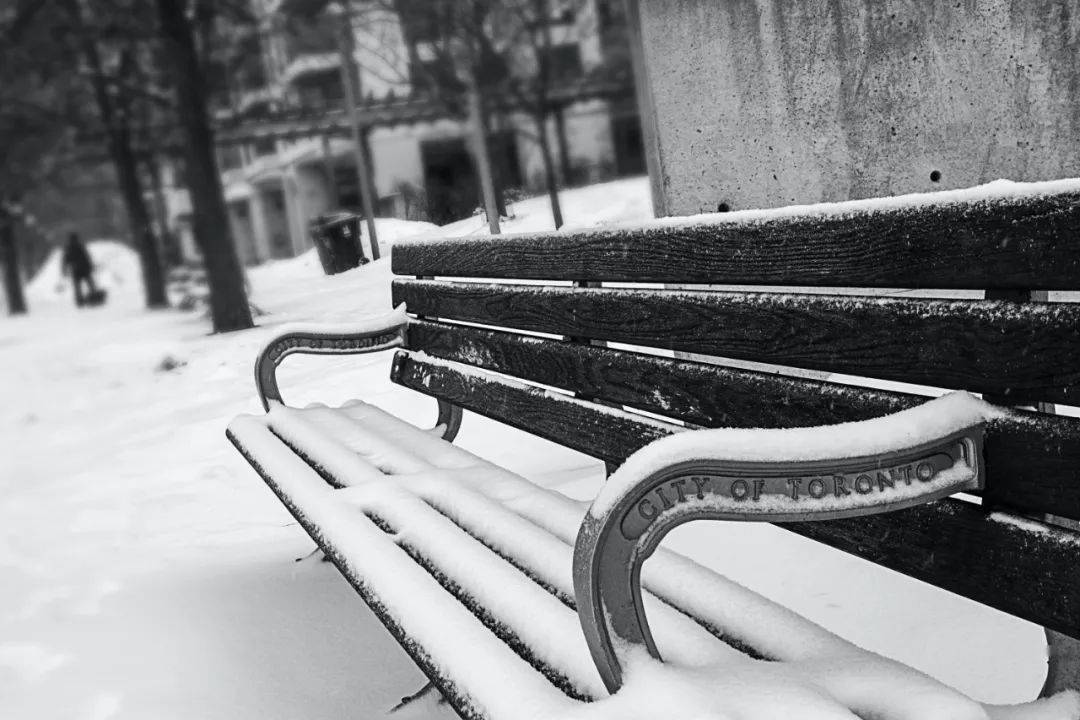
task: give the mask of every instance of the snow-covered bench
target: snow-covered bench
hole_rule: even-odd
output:
[[[1080,290],[1080,183],[999,184],[967,191],[656,222],[647,226],[485,238],[416,241],[394,247],[395,299],[405,308],[353,328],[297,329],[271,342],[256,363],[257,384],[268,413],[235,419],[227,434],[462,717],[748,717],[851,717],[934,718],[1024,717],[981,706],[920,673],[860,649],[711,571],[655,546],[670,528],[691,519],[763,520],[1047,627],[1055,641],[1046,693],[1078,684],[1068,656],[1080,624],[1080,420],[1047,412],[1045,403],[1080,404],[1080,303],[1031,301],[1033,291]],[[436,427],[423,430],[360,400],[337,407],[290,408],[281,399],[273,369],[291,352],[352,353],[397,349],[390,379],[439,400]],[[619,466],[589,508],[452,445],[463,407]],[[1045,717],[1080,718],[1080,700],[1066,693],[1044,702]],[[1001,410],[960,392],[927,402],[940,389],[968,390],[1023,409]],[[827,379],[738,360],[833,374]],[[961,293],[883,292],[895,288],[957,290]]]

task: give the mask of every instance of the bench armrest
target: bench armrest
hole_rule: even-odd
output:
[[[294,354],[362,354],[394,348],[404,345],[404,333],[409,319],[401,306],[392,312],[365,322],[355,324],[291,325],[285,327],[267,343],[257,357],[255,365],[255,378],[257,391],[264,410],[269,410],[270,402],[283,403],[276,377],[277,366],[288,356]]]
[[[255,379],[257,392],[264,410],[269,411],[271,403],[284,404],[276,378],[276,368],[290,354],[328,354],[337,355],[370,353],[404,346],[409,318],[402,304],[392,312],[360,323],[350,324],[291,325],[285,327],[263,347],[255,362]],[[459,407],[438,398],[438,415],[434,429],[445,440],[452,441],[460,428],[462,413]]]
[[[641,567],[667,533],[680,524],[697,519],[780,522],[825,520],[888,512],[935,500],[960,491],[982,489],[984,475],[983,434],[986,421],[1000,413],[993,407],[967,394],[957,393],[890,416],[829,427],[770,430],[723,429],[685,432],[657,440],[629,457],[596,497],[578,533],[574,556],[574,582],[579,616],[594,662],[611,693],[621,687],[623,670],[633,648],[644,646],[653,657],[660,658],[644,613],[640,584]]]

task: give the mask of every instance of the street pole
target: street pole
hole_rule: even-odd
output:
[[[341,77],[344,88],[346,105],[356,157],[356,161],[362,210],[367,224],[372,260],[378,260],[380,256],[375,224],[375,207],[373,182],[370,171],[371,163],[365,135],[356,112],[358,106],[360,81],[358,68],[354,57],[355,41],[352,19],[351,0],[344,0],[339,4],[335,3],[335,7],[340,7],[338,27],[339,31],[338,42],[341,61]]]

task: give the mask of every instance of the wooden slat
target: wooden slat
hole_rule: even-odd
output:
[[[994,301],[875,298],[823,295],[555,287],[411,280],[394,282],[394,304],[405,302],[409,311],[420,315],[747,360],[1007,396],[1016,404],[1041,400],[1080,405],[1080,304],[1022,304]]]
[[[705,364],[468,327],[421,321],[409,324],[407,347],[438,357],[565,389],[583,396],[648,411],[704,427],[800,427],[863,420],[909,408],[926,401],[926,397]],[[1030,513],[1047,513],[1080,520],[1080,419],[1021,411],[988,427],[986,450],[989,481],[984,497],[999,506]]]
[[[598,228],[565,233],[510,235],[478,242],[475,238],[415,240],[394,247],[392,266],[395,273],[408,275],[644,282],[882,287],[1080,289],[1080,243],[1075,232],[1080,225],[1080,194],[1066,193],[1048,196],[936,205],[866,212],[792,215],[790,210],[765,220],[736,213],[706,221],[655,224],[637,228]]]
[[[302,506],[288,489],[309,485],[305,476],[316,471],[286,454],[265,452],[269,431],[263,436],[257,425],[238,418],[228,427],[227,437],[257,472],[331,562],[352,586],[400,645],[448,701],[461,718],[469,720],[490,720],[490,715],[476,699],[476,690],[486,690],[462,684],[445,662],[431,655],[430,648],[414,637],[409,628],[411,618],[401,615],[400,609],[385,603],[378,588],[351,561],[345,549],[351,546],[346,542],[342,548],[336,542],[335,533],[321,526],[307,505],[312,500],[312,492],[300,492],[307,502]],[[443,612],[448,609],[437,577],[420,579],[421,589],[433,596]],[[523,668],[517,664],[518,658],[510,655],[510,673],[521,680]],[[410,562],[402,568],[407,573],[413,569]],[[460,629],[462,616],[457,614],[458,625],[452,626]],[[492,637],[493,643],[499,643],[504,639]],[[367,518],[379,527],[375,517]],[[489,652],[494,648],[489,646],[484,649]],[[531,681],[526,668],[526,679]],[[503,649],[495,645],[496,652]],[[451,604],[451,611],[458,610]]]
[[[413,360],[406,353],[397,353],[391,375],[392,380],[430,395],[444,398],[461,407],[488,414],[478,408],[488,408],[495,413],[490,416],[521,430],[563,444],[568,430],[577,437],[574,448],[594,457],[620,462],[636,449],[677,429],[675,425],[642,422],[615,411],[605,413],[597,405],[563,396],[556,397],[545,390],[520,384],[491,381],[487,378],[476,378]],[[424,385],[425,373],[430,373],[436,392]],[[561,414],[554,416],[546,410],[551,405],[562,407]]]
[[[786,524],[782,527],[924,581],[1074,637],[1080,635],[1080,534],[1038,526],[1034,532],[1007,521],[1013,516],[987,515],[979,508],[953,499],[898,512],[841,521]],[[616,462],[666,432],[675,430],[583,401],[560,397],[499,379],[417,359],[400,352],[395,359],[392,380],[428,395],[445,398],[481,414],[528,430],[571,448]]]
[[[855,388],[838,384],[688,361],[472,327],[420,320],[409,324],[406,347],[440,358],[471,365],[618,404],[630,406],[704,427],[792,427],[862,420],[905,409],[924,401],[917,396]]]
[[[785,529],[1030,621],[1075,637],[1080,637],[1080,549],[1080,535],[1063,529],[1051,529],[1001,513],[988,514],[977,506],[957,500],[946,500],[892,513],[838,521],[782,525]]]
[[[461,717],[470,720],[484,720],[483,715],[476,711],[474,704],[467,694],[455,685],[442,668],[428,654],[421,644],[414,639],[391,613],[375,592],[348,563],[346,559],[325,536],[318,527],[277,483],[274,476],[265,466],[255,452],[248,447],[231,427],[226,433],[227,437],[319,547],[371,609],[395,639],[432,683],[436,685]]]

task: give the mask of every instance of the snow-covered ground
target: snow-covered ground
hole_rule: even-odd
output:
[[[137,268],[121,250],[105,266],[116,275],[108,306],[78,312],[52,276],[30,287],[31,315],[0,322],[0,689],[0,719],[105,720],[109,718],[376,718],[423,684],[423,677],[331,566],[308,556],[314,545],[224,438],[225,424],[238,412],[259,412],[250,368],[257,349],[286,321],[345,322],[389,309],[389,261],[326,278],[312,255],[266,265],[249,272],[253,302],[265,312],[254,331],[208,336],[208,322],[196,313],[142,311]],[[1044,648],[1039,628],[770,527],[698,522],[675,531],[670,543],[856,642],[922,669],[983,701],[1026,701],[1042,684]],[[431,401],[388,383],[388,356],[289,359],[279,375],[290,404],[363,398],[417,422],[431,421]],[[458,443],[545,485],[585,499],[597,491],[604,472],[594,460],[490,421],[467,415]],[[571,225],[645,218],[649,212],[647,183],[637,179],[565,192],[564,210]],[[520,202],[507,231],[550,228],[544,199]],[[413,704],[393,717],[450,717],[449,709],[430,701]],[[473,217],[448,229],[456,234],[479,233],[482,221]]]

